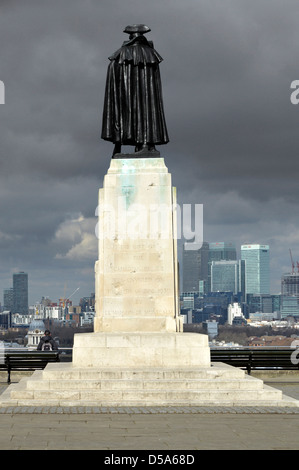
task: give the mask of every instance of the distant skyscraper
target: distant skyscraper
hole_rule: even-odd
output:
[[[245,282],[246,294],[270,294],[270,274],[269,251],[269,245],[253,244],[241,245],[241,259],[245,261]]]
[[[199,281],[207,281],[208,277],[208,268],[209,246],[208,242],[203,242],[202,247],[198,250],[189,250],[185,249],[185,244],[183,250],[183,292],[199,292]]]
[[[235,260],[237,259],[236,248],[234,243],[228,242],[215,242],[213,243],[209,243],[209,260],[210,262],[214,261],[227,260]]]
[[[13,274],[13,281],[14,303],[14,307],[13,309],[14,313],[20,313],[25,315],[28,314],[28,274],[23,272]]]
[[[281,283],[281,314],[282,318],[283,318],[289,315],[299,316],[299,273],[287,273],[282,276]]]
[[[231,242],[214,242],[209,244],[209,256],[208,279],[208,284],[207,288],[209,292],[213,291],[211,283],[211,266],[212,262],[224,260],[228,261],[233,260],[237,260],[237,256],[235,244]]]
[[[244,296],[245,286],[245,261],[241,260],[222,260],[218,261],[212,261],[211,266],[211,292],[233,292],[233,294],[237,294],[241,291]]]
[[[284,296],[295,296],[298,300],[299,303],[299,273],[287,273],[282,276],[281,283],[281,294]]]
[[[14,306],[14,292],[13,288],[8,288],[3,290],[3,307],[4,311],[9,311],[13,312]]]
[[[277,295],[265,294],[248,294],[247,297],[247,303],[249,311],[249,313],[257,313],[255,312],[264,313],[272,313],[276,311],[276,312],[280,310],[280,305],[277,306]]]

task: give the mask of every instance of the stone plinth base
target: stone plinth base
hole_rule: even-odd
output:
[[[171,175],[168,171],[163,158],[121,158],[111,160],[109,169],[104,179],[103,187],[99,191],[98,217],[99,258],[95,265],[95,309],[94,332],[163,332],[167,333],[182,331],[182,320],[179,311],[178,269],[177,248],[176,191],[172,186]]]
[[[96,333],[77,334],[74,339],[73,356],[73,365],[76,367],[108,367],[115,368],[154,367],[152,368],[163,367],[167,368],[176,367],[206,367],[210,365],[210,353],[207,336],[193,333],[146,333],[142,332],[130,333],[101,333]]]

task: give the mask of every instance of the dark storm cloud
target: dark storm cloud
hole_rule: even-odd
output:
[[[290,103],[290,82],[299,78],[298,53],[299,31],[296,23],[299,7],[297,1],[264,0],[188,0],[184,1],[97,0],[15,0],[1,3],[0,34],[0,78],[6,85],[6,104],[0,107],[0,192],[1,200],[0,223],[0,251],[2,275],[18,266],[31,272],[37,286],[39,270],[49,269],[48,282],[55,290],[67,272],[78,277],[82,271],[87,273],[84,281],[93,291],[92,252],[88,250],[97,200],[97,193],[109,165],[113,145],[100,140],[101,118],[108,58],[126,38],[122,31],[129,23],[146,23],[153,29],[149,36],[164,59],[161,65],[165,109],[171,143],[160,149],[178,190],[179,202],[204,203],[205,236],[211,241],[232,239],[239,245],[246,241],[271,242],[274,259],[284,259],[283,243],[298,245],[296,233],[298,214],[298,136],[299,108]],[[75,231],[76,238],[64,236],[68,232]],[[86,262],[78,255],[86,253]],[[275,261],[277,269],[284,264]],[[44,284],[48,278],[43,270]]]

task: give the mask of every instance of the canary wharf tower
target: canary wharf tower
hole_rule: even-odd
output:
[[[270,294],[270,277],[269,254],[269,246],[267,245],[254,244],[250,245],[241,245],[241,259],[245,261],[245,274],[246,294]]]

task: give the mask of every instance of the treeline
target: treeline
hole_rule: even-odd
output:
[[[255,327],[234,325],[218,325],[218,336],[214,338],[216,341],[233,342],[245,346],[248,344],[248,339],[251,337],[276,336],[284,336],[288,337],[295,336],[299,336],[299,332],[297,328],[293,328],[289,327],[285,328],[274,329],[269,325],[259,327]],[[203,334],[207,334],[206,330],[203,328],[202,324],[184,324],[184,331],[195,332]]]
[[[93,326],[78,327],[62,326],[56,326],[54,324],[49,326],[50,331],[53,338],[58,338],[60,347],[73,347],[74,335],[78,333],[88,333],[93,331]],[[21,344],[26,344],[26,336],[29,328],[22,328],[17,332],[12,329],[7,330],[2,332],[0,339],[1,341],[14,342],[18,342]]]
[[[55,324],[52,326],[50,326],[50,329],[52,337],[55,338],[55,337],[59,339],[59,346],[62,347],[73,347],[74,337],[75,334],[84,333],[88,333],[93,331],[93,326],[79,327],[65,327],[55,326]]]

